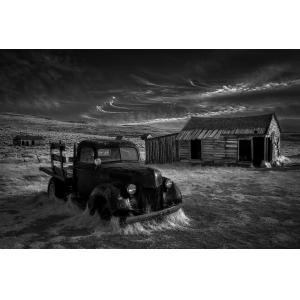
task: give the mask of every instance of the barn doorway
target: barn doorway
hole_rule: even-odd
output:
[[[31,145],[34,146],[35,145],[35,141],[33,139]]]
[[[251,140],[247,139],[243,139],[245,140],[239,140],[239,161],[246,161],[250,162],[251,160]]]
[[[273,158],[272,155],[273,157],[272,153],[273,155],[273,147],[272,138],[268,137],[266,140],[267,150],[267,162],[271,162]]]
[[[253,137],[253,162],[254,166],[260,166],[262,161],[264,160],[265,142],[265,138],[263,137]]]
[[[197,159],[201,160],[202,157],[201,140],[191,140],[191,159]]]

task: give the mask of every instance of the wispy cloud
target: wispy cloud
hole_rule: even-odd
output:
[[[67,68],[70,64],[67,59],[63,64],[66,68],[60,69],[61,59],[45,62],[43,52],[36,61],[36,53],[31,53],[27,59],[25,53],[16,53],[9,60],[6,55],[2,60],[6,66],[0,70],[0,96],[1,110],[22,113],[41,114],[59,118],[71,119],[82,118],[88,120],[99,120],[99,122],[126,123],[165,122],[185,119],[192,115],[207,117],[234,114],[258,113],[266,111],[275,111],[286,117],[299,115],[300,75],[300,51],[223,51],[167,51],[164,55],[151,52],[139,56],[138,51],[131,55],[114,53],[107,56],[100,51],[91,57],[87,54],[84,60],[79,59],[80,63],[76,65],[77,56],[70,60],[72,68]]]
[[[128,123],[123,124],[134,125],[152,124],[159,123],[172,122],[185,120],[193,116],[194,117],[214,117],[221,116],[243,112],[247,110],[247,106],[235,106],[237,107],[232,106],[228,106],[220,109],[217,109],[209,111],[202,113],[188,113],[181,117],[160,118],[151,119],[151,120],[140,121]]]
[[[225,96],[233,94],[251,93],[253,92],[270,90],[284,88],[293,86],[298,85],[300,84],[300,79],[296,79],[298,80],[292,80],[284,82],[270,82],[255,86],[253,86],[247,83],[242,83],[234,85],[223,86],[212,91],[206,92],[201,94],[201,98],[212,97],[222,96],[226,95]]]

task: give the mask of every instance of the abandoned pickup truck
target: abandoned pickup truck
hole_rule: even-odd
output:
[[[91,215],[98,213],[101,219],[109,221],[113,215],[119,218],[121,225],[152,219],[176,212],[182,206],[182,195],[175,183],[163,176],[159,170],[148,167],[141,163],[138,149],[134,143],[124,140],[96,139],[98,140],[86,140],[74,145],[73,156],[69,160],[73,164],[65,166],[67,159],[64,154],[66,146],[60,142],[50,144],[51,167],[41,167],[40,170],[51,176],[48,187],[49,198],[59,198],[67,201],[68,196],[82,209],[88,208]]]

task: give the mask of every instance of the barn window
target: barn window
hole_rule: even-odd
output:
[[[197,159],[201,160],[202,154],[201,140],[191,140],[191,159]]]
[[[32,141],[32,145],[36,144],[35,143],[33,139]]]
[[[247,139],[243,140],[239,140],[239,161],[251,161],[251,141],[250,139]]]

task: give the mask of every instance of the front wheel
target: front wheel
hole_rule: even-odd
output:
[[[90,215],[94,215],[97,212],[102,220],[109,221],[111,218],[113,214],[112,213],[113,210],[111,206],[112,200],[112,199],[116,198],[118,193],[117,193],[116,189],[111,186],[103,185],[105,186],[100,186],[95,188],[90,197],[88,201],[88,205],[90,213]]]
[[[89,199],[88,204],[90,212],[90,215],[94,215],[97,212],[102,220],[107,221],[108,221],[111,219],[112,215],[109,205],[108,200],[103,196],[98,195]]]

